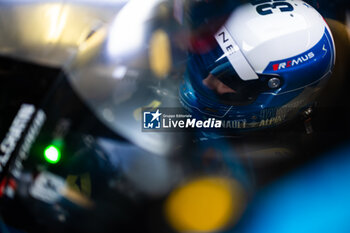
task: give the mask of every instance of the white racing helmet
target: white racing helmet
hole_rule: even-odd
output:
[[[192,51],[189,56],[187,71],[184,84],[180,87],[180,95],[182,103],[187,110],[198,117],[222,119],[230,123],[230,127],[242,129],[266,127],[282,123],[313,103],[322,86],[330,75],[335,62],[335,47],[329,27],[321,15],[307,3],[295,0],[257,0],[239,7],[234,11],[224,25],[213,36],[216,42],[210,51],[200,52]]]

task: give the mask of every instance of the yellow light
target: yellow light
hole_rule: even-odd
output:
[[[49,15],[50,20],[50,24],[48,38],[48,42],[54,43],[58,41],[62,33],[67,21],[67,17],[68,13],[66,8],[60,4],[56,4],[48,8],[46,13],[48,17]]]
[[[167,76],[171,68],[172,61],[171,52],[171,48],[169,40],[167,33],[162,30],[158,30],[153,33],[150,43],[149,55],[150,61],[150,65],[151,69],[157,77],[162,78],[166,77]]]
[[[173,191],[165,202],[165,214],[170,224],[179,232],[211,232],[219,230],[238,220],[243,208],[244,197],[243,196],[243,190],[238,182],[231,179],[216,177],[204,177],[192,181]]]

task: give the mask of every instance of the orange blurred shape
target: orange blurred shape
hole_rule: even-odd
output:
[[[205,176],[191,180],[173,191],[169,196],[165,203],[165,215],[171,226],[176,230],[180,232],[213,232],[224,228],[235,223],[239,218],[243,209],[245,200],[242,186],[235,180],[231,178]]]

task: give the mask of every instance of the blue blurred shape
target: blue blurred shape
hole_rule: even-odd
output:
[[[331,153],[309,164],[281,179],[259,192],[239,224],[232,232],[249,233],[328,233],[332,232],[341,233],[350,233],[350,145]]]

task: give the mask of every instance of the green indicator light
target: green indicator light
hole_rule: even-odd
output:
[[[49,145],[45,150],[44,152],[45,160],[49,163],[54,164],[58,163],[61,157],[61,154],[59,149],[53,145]]]

